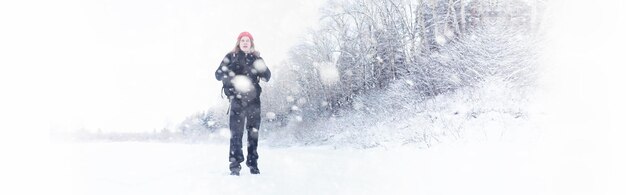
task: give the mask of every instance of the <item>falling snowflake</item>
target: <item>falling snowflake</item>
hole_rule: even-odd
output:
[[[272,120],[276,119],[276,114],[273,112],[267,112],[265,116],[266,116],[267,119]]]
[[[231,81],[236,91],[240,92],[241,93],[246,93],[251,91],[255,88],[254,87],[251,81],[248,77],[242,75],[238,75],[233,78],[232,81]]]
[[[336,67],[335,64],[331,63],[314,63],[314,66],[318,69],[320,79],[324,85],[330,85],[334,84],[339,81],[339,72]]]
[[[265,60],[260,59],[256,60],[253,64],[254,70],[258,71],[259,72],[265,72],[267,69],[267,67],[264,61]]]
[[[438,35],[436,37],[436,41],[439,45],[443,46],[446,42],[446,40],[444,36]]]
[[[299,98],[297,102],[297,105],[301,106],[307,103],[307,99],[303,97],[304,98]]]

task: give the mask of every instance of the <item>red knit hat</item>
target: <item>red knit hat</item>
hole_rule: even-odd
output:
[[[245,36],[250,37],[248,38],[252,41],[254,40],[253,37],[249,32],[245,31],[243,33],[242,31],[239,35],[237,39],[237,41],[241,40],[241,38]]]

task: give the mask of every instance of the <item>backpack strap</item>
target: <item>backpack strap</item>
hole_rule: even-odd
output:
[[[225,89],[224,86],[222,86],[220,94],[221,98],[223,99],[225,94],[224,89]]]
[[[226,115],[230,115],[229,114],[231,107],[231,102],[230,101],[232,100],[229,99],[229,107],[228,107]]]

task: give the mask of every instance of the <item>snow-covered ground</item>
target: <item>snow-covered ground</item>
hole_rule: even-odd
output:
[[[223,144],[179,144],[126,142],[124,143],[68,143],[56,145],[57,152],[64,151],[62,161],[57,164],[70,169],[66,182],[64,194],[329,194],[555,194],[555,190],[549,188],[551,173],[545,172],[539,149],[524,143],[489,142],[477,143],[461,143],[437,146],[427,149],[421,149],[411,146],[391,148],[358,149],[321,147],[259,148],[261,156],[260,163],[262,175],[250,175],[244,167],[241,177],[228,176],[228,164],[226,157],[228,146]]]
[[[259,147],[261,175],[250,175],[245,167],[239,177],[229,175],[227,157],[228,145],[224,142],[197,144],[149,142],[60,142],[14,145],[6,150],[15,152],[2,161],[2,180],[5,185],[1,190],[5,194],[244,194],[481,194],[618,194],[621,185],[618,179],[623,170],[616,162],[617,149],[603,147],[619,140],[614,138],[605,141],[595,140],[596,136],[585,137],[557,134],[562,131],[547,131],[534,139],[465,139],[435,145],[425,148],[417,144],[398,145],[359,149],[353,147],[317,146],[273,147],[265,140]],[[557,126],[547,125],[541,128],[554,128]]]

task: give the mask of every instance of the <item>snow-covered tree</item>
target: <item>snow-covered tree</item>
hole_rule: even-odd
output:
[[[318,110],[330,110],[350,108],[355,96],[373,90],[383,90],[394,80],[408,78],[416,81],[417,92],[426,96],[432,96],[461,87],[474,85],[493,72],[493,60],[505,59],[497,56],[505,53],[514,60],[529,54],[529,48],[516,46],[528,40],[522,35],[512,35],[519,31],[526,31],[530,29],[530,25],[505,25],[510,21],[529,23],[529,14],[537,14],[527,1],[510,1],[505,2],[482,0],[467,1],[457,0],[354,0],[348,1],[331,2],[322,10],[321,27],[308,35],[307,41],[294,48],[290,54],[289,67],[296,79],[299,90],[294,96],[305,98],[312,104],[305,105]],[[525,68],[517,68],[518,79],[531,73],[522,71]],[[502,26],[510,32],[498,31],[503,29],[488,31],[490,26]],[[502,66],[495,68],[501,71],[513,65]],[[328,74],[340,76],[328,83],[328,78],[336,78]],[[500,52],[489,51],[495,49]],[[494,23],[497,19],[502,21]],[[520,67],[524,65],[514,65]]]
[[[225,125],[215,118],[211,112],[200,112],[187,117],[184,121],[179,124],[179,129],[183,135],[190,136],[194,136],[212,133],[219,127]]]

